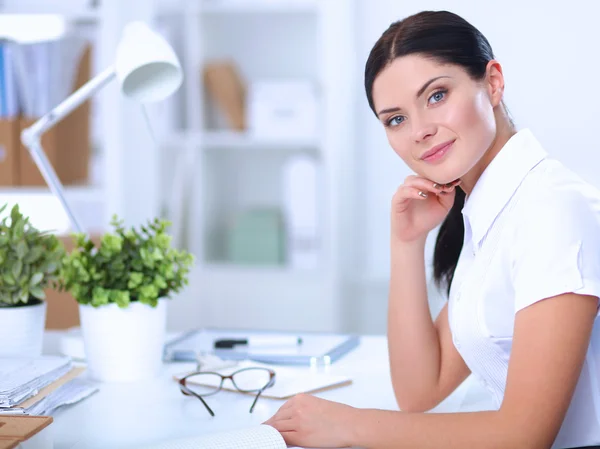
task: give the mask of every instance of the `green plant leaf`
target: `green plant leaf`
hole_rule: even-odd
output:
[[[37,261],[41,258],[44,253],[44,249],[43,246],[39,245],[31,248],[27,254],[24,258],[24,262],[28,264],[31,264]]]
[[[16,281],[12,275],[11,273],[6,272],[5,274],[4,272],[3,279],[4,281],[7,285],[12,286],[16,285]]]
[[[102,305],[105,305],[109,303],[109,291],[104,289],[104,288],[99,287],[95,287],[93,290],[92,295],[92,305],[96,307],[98,307]]]
[[[40,283],[44,277],[44,274],[40,272],[35,272],[37,273],[34,273],[29,282],[30,287],[33,287],[39,284],[41,284]]]
[[[43,289],[38,286],[31,288],[31,290],[29,292],[31,295],[41,300],[44,300],[46,297],[46,295]]]
[[[22,240],[17,243],[16,248],[16,253],[18,258],[20,259],[24,259],[27,254],[29,250],[27,243],[23,240]]]
[[[13,277],[15,280],[19,278],[20,278],[23,267],[23,263],[20,259],[16,261],[12,267],[12,273]]]

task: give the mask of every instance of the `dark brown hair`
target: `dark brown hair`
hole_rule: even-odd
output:
[[[480,31],[458,15],[447,11],[424,11],[391,24],[374,45],[367,60],[365,70],[365,90],[370,107],[377,116],[372,98],[373,83],[381,71],[395,59],[402,56],[417,54],[430,58],[440,63],[459,65],[475,80],[481,80],[485,75],[488,62],[495,58],[490,44]],[[461,211],[464,205],[465,193],[457,187],[453,206],[441,226],[436,241],[433,264],[435,280],[438,286],[444,284],[449,292],[454,273],[463,244],[464,232],[464,225]]]

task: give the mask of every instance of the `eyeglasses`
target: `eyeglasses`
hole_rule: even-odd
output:
[[[249,411],[252,414],[255,405],[264,390],[274,385],[275,381],[275,372],[267,368],[244,368],[234,372],[229,375],[224,375],[214,372],[195,372],[187,375],[179,380],[180,389],[183,394],[197,397],[203,404],[211,415],[215,417],[215,414],[205,401],[204,397],[211,396],[221,391],[223,384],[226,379],[230,379],[234,387],[239,391],[245,393],[257,393]]]

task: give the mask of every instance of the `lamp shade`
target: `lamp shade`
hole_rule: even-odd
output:
[[[183,76],[180,63],[173,49],[162,36],[154,32],[143,22],[136,21],[130,23],[125,26],[122,37],[117,48],[115,64],[115,71],[124,95],[139,102],[148,103],[162,100],[175,92],[182,84]]]

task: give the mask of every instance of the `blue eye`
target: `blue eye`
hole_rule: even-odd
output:
[[[429,103],[431,104],[433,103],[434,104],[439,102],[443,100],[447,92],[447,90],[439,90],[431,95],[429,98]],[[433,102],[431,101],[434,100]]]
[[[390,127],[397,126],[401,124],[405,119],[403,116],[394,116],[387,121],[386,125]]]

